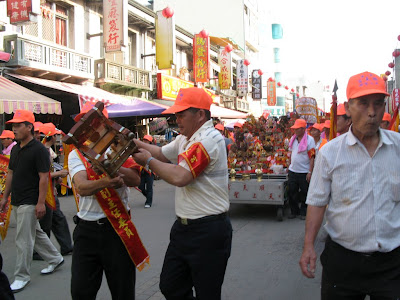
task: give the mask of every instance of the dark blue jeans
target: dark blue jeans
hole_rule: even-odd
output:
[[[296,173],[289,170],[288,183],[288,189],[289,203],[291,210],[292,215],[299,215],[306,216],[307,205],[305,203],[308,192],[309,184],[306,179],[307,173]]]
[[[153,197],[153,190],[154,174],[152,173],[149,174],[147,171],[143,170],[142,169],[141,176],[141,180],[140,184],[138,188],[142,191],[142,194],[146,197],[146,201],[145,204],[149,204],[150,206],[152,205]]]

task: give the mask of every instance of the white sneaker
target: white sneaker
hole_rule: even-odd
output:
[[[23,290],[29,283],[31,281],[15,280],[10,286],[11,289],[13,293],[16,293]]]
[[[151,206],[152,205],[146,204],[145,204],[144,208],[150,208]]]
[[[41,270],[41,274],[43,275],[47,275],[52,273],[59,267],[64,263],[64,259],[62,258],[60,262],[55,264],[49,264],[45,269]]]

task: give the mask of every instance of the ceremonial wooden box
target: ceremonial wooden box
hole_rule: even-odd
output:
[[[63,142],[67,144],[74,144],[77,149],[94,165],[111,177],[115,177],[119,169],[132,153],[137,152],[137,148],[133,140],[135,136],[131,131],[115,122],[105,117],[102,112],[104,108],[104,103],[98,101],[95,106],[80,119],[72,128],[68,134],[63,137]]]

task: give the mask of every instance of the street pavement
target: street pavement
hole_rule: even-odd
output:
[[[288,220],[285,215],[283,222],[276,222],[276,210],[274,206],[260,205],[231,204],[230,215],[234,231],[231,257],[229,261],[222,290],[222,299],[241,300],[284,300],[288,299],[307,300],[321,299],[319,295],[321,272],[321,267],[318,263],[315,279],[308,279],[302,276],[298,263],[301,254],[304,235],[304,221],[297,219]],[[133,219],[142,240],[150,255],[150,267],[144,271],[136,273],[136,300],[155,300],[164,299],[158,287],[163,258],[169,242],[169,232],[175,218],[174,207],[174,187],[161,180],[155,181],[153,205],[149,210],[144,208],[145,198],[136,189],[131,189],[131,204]],[[29,300],[33,299],[58,300],[71,299],[70,293],[71,255],[64,257],[66,263],[52,274],[45,276],[40,275],[40,270],[47,265],[42,261],[33,261],[31,269],[31,282],[25,289],[15,295],[16,300]],[[12,282],[15,263],[15,222],[12,218],[5,241],[0,245],[0,249],[4,262],[3,270]],[[76,213],[76,206],[72,196],[59,197],[62,210],[67,217],[72,235],[74,226],[72,218]],[[97,299],[102,300],[111,300],[105,276],[103,280]],[[317,252],[321,252],[323,248],[322,236],[317,241]],[[53,237],[51,239],[59,250],[59,246]]]

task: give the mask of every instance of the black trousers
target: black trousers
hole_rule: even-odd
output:
[[[388,253],[375,252],[371,254],[367,254],[351,251],[341,246],[333,241],[328,237],[324,250],[321,256],[321,262],[323,266],[321,289],[321,300],[363,300],[368,294],[371,300],[389,300],[400,299],[400,247]]]
[[[299,215],[306,216],[307,205],[305,203],[308,191],[309,185],[306,179],[307,173],[296,173],[289,170],[288,183],[288,189],[289,203],[291,210],[292,215]]]
[[[9,281],[7,277],[2,271],[3,263],[3,259],[0,253],[0,299],[5,300],[13,300],[15,299],[12,291],[11,290]]]
[[[135,287],[136,273],[135,266],[131,259],[120,238],[107,220],[105,224],[100,225],[95,222],[84,222],[80,219],[73,233],[74,245],[74,250],[72,256],[72,264],[71,291],[72,299],[77,300],[94,300],[101,285],[103,273],[104,271],[113,300],[135,300]]]
[[[44,217],[39,221],[42,229],[50,238],[51,231],[53,232],[56,239],[60,246],[60,250],[61,254],[65,254],[71,252],[73,247],[71,236],[67,221],[65,216],[60,209],[60,204],[59,200],[57,196],[55,196],[56,208],[54,211],[46,205],[46,213]]]
[[[195,289],[196,299],[205,300],[217,300],[221,299],[221,289],[223,282],[227,263],[231,253],[232,231],[232,227],[229,218],[227,216],[207,222],[184,225],[177,220],[172,227],[170,235],[170,242],[165,257],[160,279],[160,289],[167,300],[175,300],[195,299],[193,296],[193,286]]]

